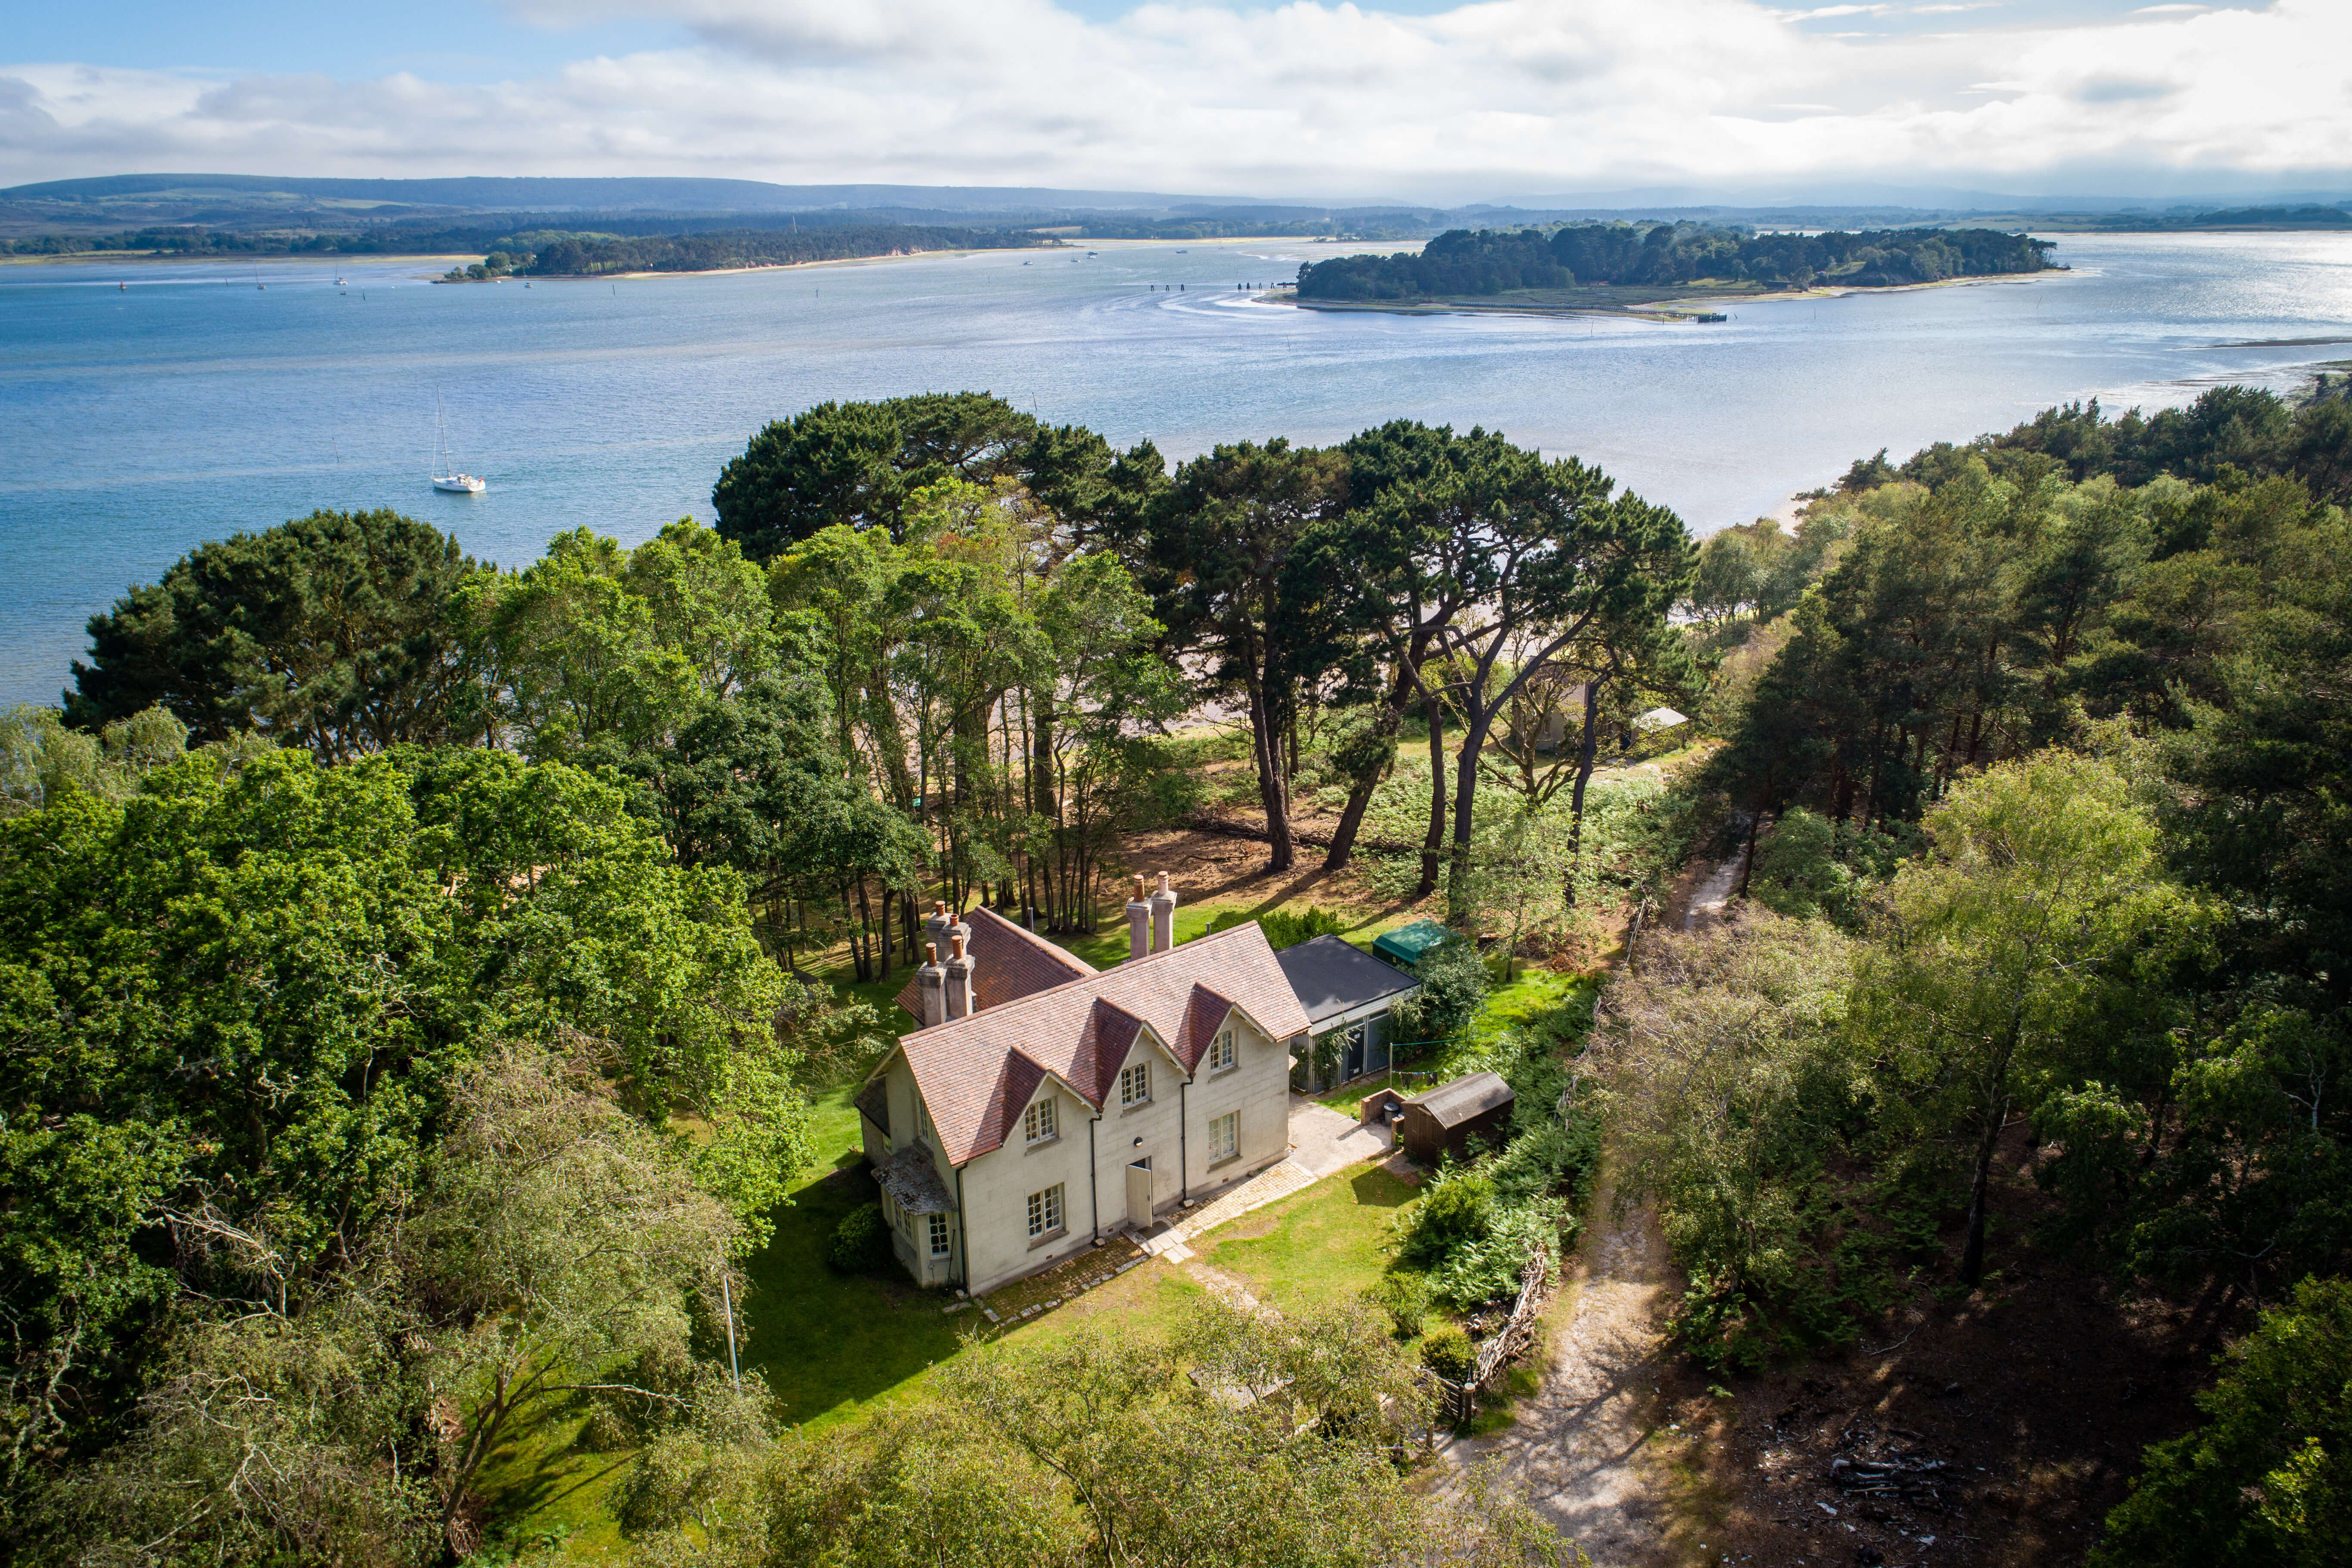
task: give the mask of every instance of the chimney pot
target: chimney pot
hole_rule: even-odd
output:
[[[1151,950],[1150,927],[1151,905],[1144,900],[1144,878],[1139,875],[1134,878],[1135,896],[1124,908],[1129,930],[1129,961],[1138,960],[1148,955]]]
[[[926,943],[927,962],[918,968],[917,987],[922,1028],[934,1026],[948,1021],[947,970],[940,963],[936,943]]]
[[[1173,913],[1178,901],[1168,873],[1163,871],[1159,874],[1158,889],[1149,901],[1151,944],[1152,952],[1165,952],[1173,948]]]
[[[977,1010],[972,983],[976,961],[967,949],[968,930],[961,925],[951,928],[952,955],[944,968],[946,1011],[950,1018],[963,1018]]]

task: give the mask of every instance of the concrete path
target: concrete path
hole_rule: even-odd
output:
[[[1319,1178],[1357,1163],[1383,1157],[1390,1150],[1393,1134],[1385,1124],[1370,1128],[1352,1118],[1294,1093],[1290,1098],[1289,1122],[1292,1159]]]

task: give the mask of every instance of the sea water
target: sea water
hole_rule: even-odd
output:
[[[451,531],[477,558],[520,566],[559,531],[584,526],[635,543],[681,514],[707,519],[717,470],[761,425],[825,399],[984,388],[1049,421],[1088,425],[1122,447],[1149,437],[1171,461],[1235,440],[1332,441],[1391,417],[1486,426],[1555,455],[1579,454],[1703,531],[1759,515],[1864,456],[2003,427],[2053,403],[2097,395],[2114,406],[2177,404],[2225,381],[2289,386],[2352,342],[2352,236],[2300,235],[2057,236],[2067,273],[1851,297],[1733,302],[1726,323],[1659,323],[1615,319],[1323,312],[1261,301],[1257,289],[1293,278],[1301,260],[1368,247],[1294,243],[1100,245],[1063,250],[955,254],[721,275],[436,286],[424,264],[353,260],[12,266],[0,279],[0,702],[56,700],[91,615],[197,543],[321,509],[393,507]],[[429,489],[439,397],[459,466],[489,481],[478,497]]]

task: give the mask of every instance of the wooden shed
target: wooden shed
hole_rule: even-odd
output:
[[[1434,1166],[1446,1153],[1460,1161],[1470,1156],[1469,1143],[1475,1137],[1486,1151],[1499,1148],[1506,1140],[1515,1099],[1514,1092],[1498,1074],[1480,1071],[1402,1100],[1396,1119],[1397,1140],[1419,1163]]]

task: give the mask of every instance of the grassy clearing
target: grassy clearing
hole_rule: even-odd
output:
[[[1376,1166],[1360,1166],[1328,1177],[1297,1194],[1232,1221],[1194,1245],[1202,1262],[1239,1278],[1259,1300],[1283,1312],[1321,1310],[1349,1300],[1377,1281],[1388,1266],[1388,1241],[1393,1218],[1422,1195],[1419,1188]]]
[[[791,1424],[823,1426],[853,1417],[873,1404],[897,1397],[930,1365],[956,1352],[960,1319],[941,1312],[949,1299],[887,1277],[844,1276],[823,1262],[833,1228],[844,1215],[872,1197],[870,1181],[858,1173],[857,1116],[845,1086],[824,1096],[816,1102],[819,1166],[793,1193],[793,1203],[777,1213],[775,1236],[745,1267],[753,1290],[742,1306],[745,1369],[761,1373]]]

